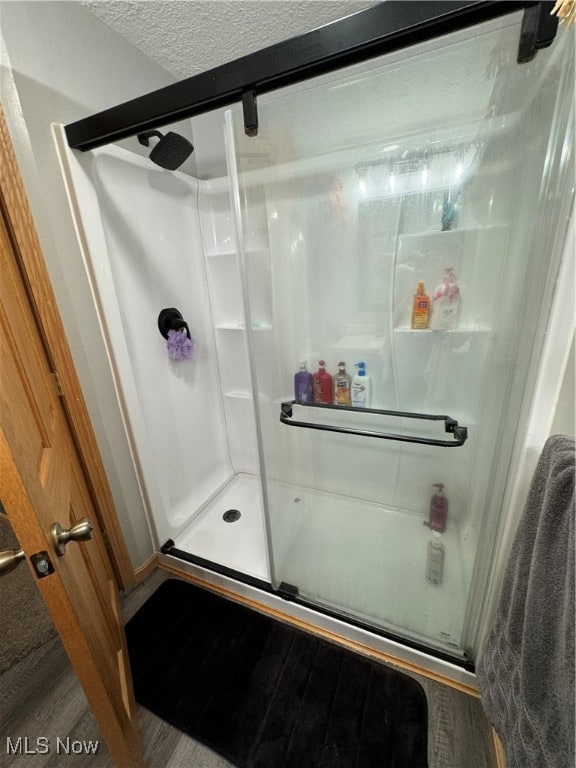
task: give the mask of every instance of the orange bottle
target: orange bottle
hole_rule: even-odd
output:
[[[417,289],[413,299],[413,305],[411,323],[411,329],[427,329],[428,325],[430,308],[430,297],[425,293],[424,284],[423,282],[418,282]]]

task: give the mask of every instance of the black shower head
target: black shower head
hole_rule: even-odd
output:
[[[180,167],[193,151],[193,145],[185,138],[178,134],[172,132],[162,135],[158,130],[153,130],[138,134],[138,139],[141,144],[145,146],[149,146],[149,141],[151,137],[156,136],[161,140],[154,146],[149,156],[152,161],[163,168],[170,170],[175,170]]]

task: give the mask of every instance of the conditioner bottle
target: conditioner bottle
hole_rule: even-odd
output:
[[[342,361],[338,363],[338,371],[334,378],[334,404],[341,406],[351,406],[351,382],[352,378],[346,371],[345,362]]]

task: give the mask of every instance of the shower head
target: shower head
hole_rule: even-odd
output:
[[[164,135],[155,129],[144,133],[138,134],[138,139],[141,144],[145,146],[149,146],[149,141],[151,137],[155,136],[160,139],[151,151],[149,156],[152,161],[163,168],[170,170],[176,170],[187,159],[194,149],[192,144],[185,138],[180,135],[173,132],[169,132]]]

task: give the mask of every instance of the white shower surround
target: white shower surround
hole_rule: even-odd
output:
[[[85,259],[111,355],[111,361],[149,514],[149,523],[157,550],[170,538],[180,550],[268,583],[271,579],[265,521],[261,493],[251,383],[228,180],[199,181],[181,173],[167,173],[139,157],[113,145],[80,157],[66,150],[86,245]],[[350,592],[347,611],[370,624],[382,625],[382,611],[389,629],[421,639],[443,636],[458,641],[461,630],[461,604],[465,599],[462,572],[465,563],[456,526],[447,534],[453,552],[442,592],[420,579],[408,593],[400,587],[414,570],[425,566],[426,531],[420,514],[405,515],[376,503],[281,482],[276,491],[287,499],[299,494],[298,520],[313,508],[318,519],[313,532],[292,518],[277,557],[289,564],[294,582],[316,562],[315,554],[324,550],[327,561],[317,575],[319,595],[328,594],[327,609],[338,603],[338,595]],[[181,309],[197,345],[192,360],[169,362],[165,343],[157,328],[158,311],[170,305]],[[381,583],[379,589],[365,589],[359,606],[357,589],[348,586],[352,577],[348,568],[342,568],[354,537],[385,524],[388,541],[366,550],[352,582]],[[336,516],[347,531],[344,550],[326,547],[325,531],[332,528]],[[232,525],[223,521],[223,513],[229,508],[239,508],[242,518]],[[266,247],[257,230],[251,237],[252,250]],[[400,565],[394,555],[408,542],[412,545]],[[444,605],[446,592],[453,594],[452,609]],[[389,568],[381,568],[383,557],[389,561]],[[131,225],[138,209],[138,226]]]
[[[251,384],[241,333],[219,356],[232,365],[229,370],[219,367],[217,348],[227,344],[226,339],[216,338],[210,296],[217,294],[216,312],[229,313],[233,304],[223,287],[236,271],[226,180],[203,182],[181,173],[170,173],[154,167],[148,161],[117,147],[108,147],[79,158],[69,153],[67,160],[74,187],[74,206],[80,213],[85,264],[109,349],[111,365],[149,516],[149,523],[157,549],[169,539],[175,539],[195,516],[238,472],[257,472],[257,464],[251,406],[247,396]],[[156,322],[161,308],[178,307],[188,324],[196,346],[191,360],[170,361]],[[225,275],[210,267],[220,253],[228,269]],[[226,315],[231,328],[240,322],[240,316]],[[137,227],[129,223],[136,208],[138,212]]]

